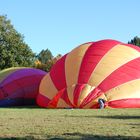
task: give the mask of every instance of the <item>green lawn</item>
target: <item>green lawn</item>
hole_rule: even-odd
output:
[[[140,109],[117,109],[95,110],[63,109],[43,109],[32,107],[27,108],[0,108],[0,140],[18,140],[16,139],[25,140],[32,140],[47,139],[51,140],[76,139],[76,140],[80,139],[87,140],[85,139],[102,140],[111,140],[113,139],[118,140],[122,139],[125,140],[129,139],[130,140],[140,140]]]

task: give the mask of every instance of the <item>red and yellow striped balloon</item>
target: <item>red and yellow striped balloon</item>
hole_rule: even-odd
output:
[[[137,46],[125,44],[118,41],[112,40],[100,40],[102,41],[95,42],[85,43],[74,49],[69,53],[65,55],[55,64],[51,70],[42,80],[40,85],[39,94],[37,100],[38,104],[42,107],[53,108],[99,108],[98,99],[102,97],[105,101],[106,99],[105,108],[140,108],[140,50]]]

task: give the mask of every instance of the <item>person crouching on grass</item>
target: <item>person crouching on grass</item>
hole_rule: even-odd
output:
[[[105,105],[105,100],[101,98],[99,98],[98,101],[100,109],[104,109]]]

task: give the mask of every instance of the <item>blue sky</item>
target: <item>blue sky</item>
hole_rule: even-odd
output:
[[[140,0],[11,0],[0,0],[0,15],[7,15],[8,19],[10,19],[12,23],[17,31],[24,35],[25,41],[35,53],[39,53],[43,49],[50,49],[53,55],[61,54],[63,55],[71,50],[80,44],[91,41],[95,41],[103,39],[113,39],[121,41],[126,43],[135,36],[140,36]]]

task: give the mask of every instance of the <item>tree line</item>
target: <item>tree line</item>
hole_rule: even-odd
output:
[[[1,16],[0,17],[0,70],[2,70],[6,68],[15,67],[34,67],[48,72],[51,68],[56,62],[56,61],[62,57],[61,54],[59,54],[55,57],[54,57],[49,49],[42,50],[39,54],[35,54],[30,48],[24,41],[24,36],[18,32],[16,30],[9,19],[7,19],[7,16],[3,15]],[[132,44],[136,45],[140,47],[140,38],[136,36],[136,37],[127,42],[130,44]]]
[[[35,54],[30,48],[24,41],[24,36],[18,32],[17,32],[9,19],[7,19],[7,16],[0,16],[0,70],[11,67],[33,67],[47,71],[49,71],[52,66],[61,56],[61,54],[59,54],[55,57],[54,57],[49,49],[43,50],[38,54]]]

